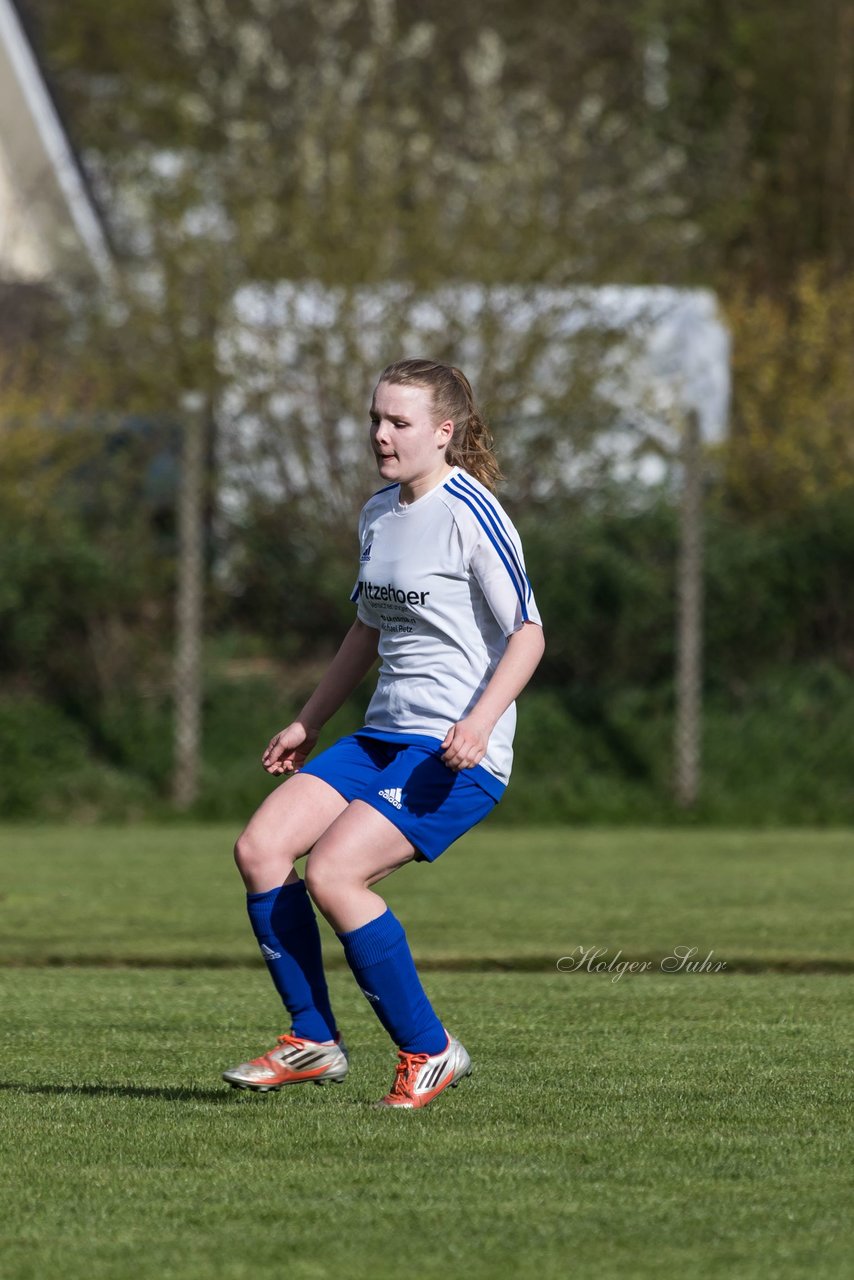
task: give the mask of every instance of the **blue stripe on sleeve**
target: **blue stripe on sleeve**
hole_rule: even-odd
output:
[[[361,592],[361,581],[357,581],[356,585],[349,599],[352,603],[356,603],[359,600]]]
[[[453,492],[460,494],[463,489],[484,513],[500,543],[511,560],[518,576],[520,585],[528,598],[532,597],[532,589],[510,538],[501,522],[498,514],[478,490],[465,477],[458,475],[451,479],[447,486]]]
[[[452,489],[450,484],[445,487],[471,510],[492,544],[505,567],[509,575],[519,599],[523,621],[529,621],[524,593],[508,560],[490,528],[487,524],[482,514],[470,499],[468,495]]]
[[[525,585],[528,598],[532,597],[532,590],[530,582],[519,558],[514,545],[501,520],[500,514],[484,495],[472,484],[469,478],[463,475],[458,475],[455,479],[467,490],[478,504],[487,514],[498,536],[513,562],[519,574],[521,580]]]

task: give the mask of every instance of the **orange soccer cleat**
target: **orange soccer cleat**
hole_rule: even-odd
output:
[[[390,1091],[378,1105],[411,1109],[426,1106],[448,1087],[456,1087],[461,1078],[471,1075],[471,1060],[464,1046],[449,1034],[447,1047],[438,1054],[410,1053],[400,1050],[393,1084]]]
[[[262,1092],[275,1090],[285,1085],[308,1082],[320,1085],[342,1082],[349,1070],[348,1051],[339,1034],[334,1043],[326,1044],[284,1033],[277,1040],[277,1046],[267,1053],[224,1072],[221,1078],[234,1087]]]

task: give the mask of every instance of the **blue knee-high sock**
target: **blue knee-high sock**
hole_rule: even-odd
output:
[[[382,916],[355,930],[339,935],[347,961],[363,993],[372,1005],[375,1013],[398,1047],[408,1052],[435,1054],[441,1052],[447,1044],[447,1036],[424,991],[416,970],[403,927],[389,909]]]
[[[304,884],[300,881],[265,892],[247,894],[247,908],[251,924],[277,991],[291,1017],[293,1034],[322,1042],[336,1037],[336,1025],[330,1005],[322,960],[320,937],[316,918]]]

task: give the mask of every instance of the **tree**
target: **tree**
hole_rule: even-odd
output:
[[[109,733],[107,723],[121,702],[148,682],[156,685],[163,620],[162,598],[169,571],[169,556],[163,557],[156,495],[150,487],[151,467],[160,447],[151,432],[110,410],[112,368],[85,360],[86,353],[66,341],[49,344],[43,335],[37,347],[26,344],[6,353],[0,372],[0,539],[2,566],[0,672],[34,693],[53,698],[86,722],[94,740],[104,742]]]
[[[245,278],[312,279],[341,285],[400,278],[426,287],[446,278],[553,282],[685,277],[687,239],[681,230],[686,154],[655,136],[644,81],[645,31],[621,6],[590,0],[569,9],[555,0],[536,0],[536,20],[518,4],[456,6],[441,0],[426,13],[414,0],[341,0],[323,7],[267,0],[134,0],[112,17],[90,0],[71,9],[55,0],[31,0],[42,21],[48,64],[114,213],[123,189],[139,191],[164,156],[191,158],[212,221],[229,228],[229,254],[241,256]]]
[[[732,297],[728,310],[735,337],[733,352],[735,390],[732,438],[725,455],[726,483],[733,502],[753,518],[795,519],[804,506],[821,497],[854,489],[854,442],[850,428],[854,413],[854,274],[834,281],[821,268],[802,268],[786,297],[754,296],[742,288]]]
[[[711,255],[704,256],[716,282],[728,291],[734,281],[781,296],[800,267],[820,262],[836,277],[854,270],[854,5],[851,0],[818,0],[807,7],[795,0],[745,5],[735,0],[680,0],[674,4],[656,0],[645,9],[647,23],[656,24],[665,50],[666,108],[657,114],[663,140],[688,152],[686,207]]]

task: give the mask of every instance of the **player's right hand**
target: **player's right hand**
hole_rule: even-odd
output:
[[[320,731],[307,728],[301,722],[293,722],[272,738],[262,756],[262,765],[269,774],[276,776],[296,772],[301,768],[317,741]]]

